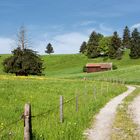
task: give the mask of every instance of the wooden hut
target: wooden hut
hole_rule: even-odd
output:
[[[86,64],[86,71],[87,73],[96,72],[105,71],[112,70],[112,63],[89,63],[91,64]]]

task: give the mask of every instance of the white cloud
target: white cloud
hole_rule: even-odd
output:
[[[113,28],[111,27],[109,27],[103,24],[99,24],[98,26],[93,28],[89,28],[87,31],[89,34],[93,31],[97,31],[95,32],[100,33],[104,35],[105,36],[109,36],[113,34]]]
[[[140,28],[140,23],[136,23],[138,24],[133,24],[135,25],[131,26],[130,30],[131,28],[131,30],[135,28]]]
[[[106,32],[109,33],[113,32],[113,29],[110,27],[105,26],[104,24],[100,24],[99,27],[102,32]]]
[[[49,40],[47,40],[47,42],[43,41],[38,42],[37,44],[38,44],[36,48],[36,49],[39,53],[43,54],[46,46],[48,44],[45,44],[50,42],[51,44],[52,42],[52,44],[54,48],[55,54],[63,54],[78,53],[79,51],[80,46],[83,41],[87,41],[88,37],[88,35],[83,33],[75,32],[69,32],[71,33],[62,34],[55,36],[51,39]]]
[[[37,41],[34,45],[36,50],[37,51],[41,54],[44,54],[44,51],[46,47],[47,43],[51,43],[53,45],[55,54],[65,54],[78,53],[79,51],[80,46],[83,41],[87,41],[92,31],[97,31],[95,32],[101,33],[106,36],[112,35],[113,31],[113,29],[112,28],[107,26],[103,24],[99,24],[97,27],[93,28],[88,28],[86,29],[82,32],[75,32],[61,33],[56,35],[50,36],[49,35],[49,34],[44,33],[43,37],[43,39],[45,34],[45,39],[41,41]]]
[[[0,37],[0,54],[7,54],[11,53],[11,52],[13,49],[13,45],[15,42],[13,39]]]
[[[86,26],[91,25],[97,22],[90,20],[88,21],[84,21],[80,23],[80,26]]]
[[[49,31],[42,34],[42,33],[36,38],[35,38],[31,41],[32,43],[32,49],[36,50],[39,54],[44,54],[47,43],[51,43],[52,44],[54,48],[55,54],[63,54],[78,53],[79,51],[80,45],[81,45],[83,41],[87,41],[92,31],[97,31],[95,32],[101,33],[105,35],[112,35],[113,30],[111,27],[107,26],[106,25],[102,23],[97,25],[93,28],[86,27],[84,30],[75,32],[69,32],[65,33],[59,32],[54,31],[50,33]],[[15,45],[15,41],[9,38],[4,38],[0,37],[0,53],[4,54],[5,53],[11,53],[11,49],[12,51],[13,49],[12,45]],[[88,21],[87,24],[89,23]]]

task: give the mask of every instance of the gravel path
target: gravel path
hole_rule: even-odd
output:
[[[88,130],[87,129],[85,133],[84,133],[86,136],[88,140],[110,140],[110,136],[112,128],[113,121],[115,117],[117,106],[121,103],[123,99],[135,90],[135,87],[131,86],[127,86],[128,90],[120,95],[114,98],[109,102],[105,105],[105,107],[101,109],[99,113],[96,117],[95,123],[93,124],[93,128],[92,128]],[[140,105],[140,102],[139,103]]]
[[[136,97],[130,105],[129,107],[129,111],[131,114],[133,120],[136,125],[137,123],[139,130],[140,128],[140,96]]]

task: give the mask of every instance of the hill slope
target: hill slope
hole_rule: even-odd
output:
[[[109,59],[105,59],[101,57],[96,59],[89,59],[85,56],[81,54],[76,54],[58,55],[47,55],[41,56],[44,61],[44,65],[45,69],[44,72],[45,76],[53,77],[68,78],[80,78],[87,77],[96,79],[107,78],[120,78],[134,83],[139,83],[140,81],[138,77],[138,76],[140,73],[140,59],[130,59],[128,53],[129,55],[129,51],[127,50],[124,55],[122,59],[122,60]],[[87,63],[98,63],[101,62],[111,62],[117,66],[119,68],[115,71],[101,72],[89,74],[83,73],[83,66]],[[1,55],[0,59],[0,63],[2,63],[3,59],[4,59],[9,55]],[[2,65],[0,65],[0,74],[4,74]]]

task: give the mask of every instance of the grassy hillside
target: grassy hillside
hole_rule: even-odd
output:
[[[85,56],[80,54],[68,55],[58,55],[42,56],[42,57],[44,61],[44,66],[46,67],[45,72],[46,76],[65,76],[71,74],[77,74],[82,73],[83,67],[86,63],[92,63],[107,62],[111,62],[117,66],[118,68],[118,70],[126,68],[129,68],[133,66],[140,65],[140,59],[130,59],[128,54],[130,53],[127,50],[124,55],[122,60],[116,60],[100,58],[94,59],[89,59]]]
[[[122,59],[123,60],[107,59],[101,58],[93,59],[89,59],[85,56],[81,54],[60,55],[47,55],[41,56],[44,61],[44,65],[45,69],[44,72],[45,76],[54,77],[60,77],[62,78],[64,77],[75,78],[73,77],[82,78],[86,76],[89,77],[94,77],[99,78],[104,76],[105,77],[109,76],[110,77],[129,78],[135,80],[135,78],[138,78],[140,65],[140,59],[130,59],[129,56],[129,51],[127,50],[124,55]],[[118,68],[117,70],[110,72],[103,72],[91,74],[83,74],[82,69],[83,71],[83,66],[87,63],[98,63],[100,62],[111,62],[117,66]],[[8,56],[6,55],[1,55],[0,60],[0,73],[3,74],[5,73],[2,71],[3,67],[2,68],[1,62]],[[135,73],[133,76],[132,72],[136,72]]]
[[[20,122],[1,132],[7,125],[13,121],[17,120],[21,116],[23,111],[23,107],[26,102],[30,102],[32,105],[32,110],[33,116],[39,114],[43,112],[47,112],[54,107],[58,106],[59,102],[59,96],[62,95],[64,96],[64,100],[67,101],[74,97],[74,99],[70,103],[65,105],[64,114],[65,112],[64,118],[65,120],[63,124],[60,124],[59,119],[59,109],[46,115],[41,115],[41,117],[33,118],[33,131],[34,139],[48,139],[52,140],[59,139],[72,139],[76,140],[83,139],[82,133],[90,124],[92,118],[109,100],[122,92],[127,89],[123,85],[115,84],[104,82],[92,81],[104,78],[119,78],[127,80],[127,82],[133,83],[135,82],[140,83],[138,75],[140,75],[140,59],[134,60],[130,59],[127,51],[122,60],[111,60],[109,59],[105,60],[102,58],[93,59],[89,59],[83,55],[79,54],[65,55],[47,55],[41,56],[44,61],[45,70],[44,71],[45,76],[39,77],[32,76],[24,77],[18,77],[8,74],[10,75],[5,74],[2,70],[3,68],[1,62],[10,55],[1,55],[0,60],[0,115],[0,139],[6,140],[9,139],[23,139],[23,121]],[[103,72],[88,74],[82,72],[83,66],[87,63],[97,63],[100,62],[112,62],[117,65],[118,69],[114,71]],[[79,103],[79,111],[77,114],[75,111],[75,98],[76,94],[80,94]],[[84,77],[87,77],[92,80],[88,80],[84,81],[80,79]],[[93,92],[93,90],[96,86],[96,90]],[[96,100],[95,97],[95,92],[96,91]]]

